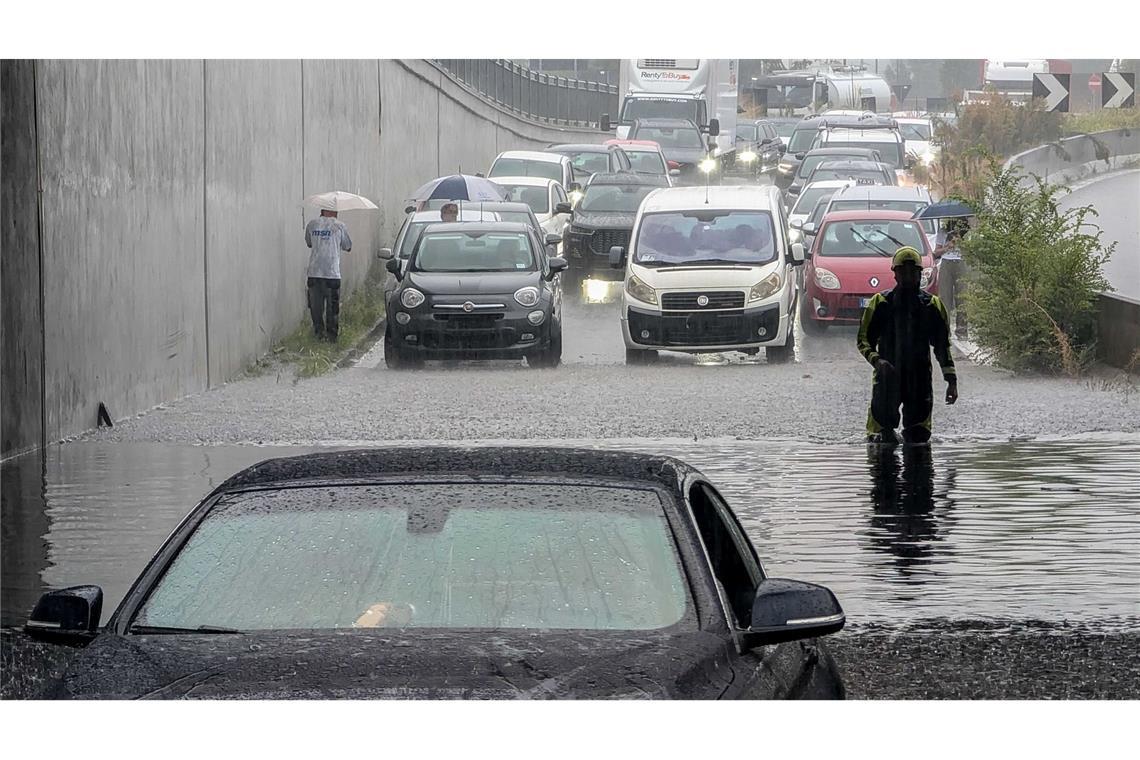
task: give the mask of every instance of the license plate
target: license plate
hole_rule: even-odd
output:
[[[869,298],[860,298],[859,303],[861,308],[866,308],[869,304],[871,299]]]

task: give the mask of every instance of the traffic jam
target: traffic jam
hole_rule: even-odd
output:
[[[662,351],[696,354],[739,352],[779,364],[794,358],[797,315],[805,335],[819,334],[834,325],[855,325],[873,295],[892,286],[891,257],[901,247],[914,247],[922,259],[921,288],[938,294],[937,220],[921,217],[935,199],[909,175],[916,162],[932,162],[935,115],[877,112],[892,105],[865,73],[839,72],[820,89],[827,109],[795,116],[744,119],[738,106],[737,60],[631,59],[622,62],[620,113],[600,118],[601,141],[587,144],[550,144],[543,149],[500,152],[485,173],[437,178],[415,191],[393,248],[380,251],[396,283],[388,296],[383,358],[390,369],[416,368],[433,359],[524,359],[531,368],[555,368],[562,362],[564,297],[586,304],[617,302],[627,365],[653,363]]]

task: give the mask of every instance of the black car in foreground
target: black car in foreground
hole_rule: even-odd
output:
[[[548,257],[545,244],[529,224],[514,222],[480,222],[432,225],[423,232],[405,267],[392,260],[387,265],[399,284],[387,297],[384,354],[387,367],[396,369],[419,365],[426,359],[474,358],[493,359],[525,359],[531,367],[557,367],[562,355],[561,288],[559,273],[567,267],[565,259]]]
[[[595,174],[585,186],[582,199],[573,211],[564,244],[564,253],[570,265],[569,273],[575,281],[587,277],[614,281],[622,279],[623,273],[610,267],[609,254],[611,247],[618,246],[628,250],[630,237],[638,209],[643,199],[655,189],[670,186],[668,176],[628,173]]]
[[[163,544],[103,628],[97,628],[103,592],[91,585],[45,594],[25,627],[35,637],[85,646],[41,696],[52,698],[317,698],[683,698],[831,698],[845,695],[835,663],[816,637],[840,630],[845,617],[833,594],[823,587],[765,576],[755,550],[723,498],[702,474],[674,458],[636,454],[553,448],[399,447],[304,455],[261,462],[229,478],[202,501]]]

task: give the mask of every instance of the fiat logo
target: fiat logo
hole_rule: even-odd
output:
[[[469,313],[473,311],[475,307],[475,304],[469,301],[463,304],[462,307],[465,312]]]
[[[700,295],[697,299],[697,304],[702,307],[709,305],[709,300],[708,296],[704,295]]]
[[[878,287],[880,281],[878,277],[872,276],[869,280],[869,284],[873,287]]]

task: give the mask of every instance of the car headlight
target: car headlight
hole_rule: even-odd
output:
[[[401,304],[406,308],[413,309],[424,303],[426,299],[423,293],[413,288],[408,288],[402,291],[400,299]]]
[[[934,272],[934,268],[924,268],[921,273],[920,288],[925,289],[929,287],[933,279]]]
[[[635,275],[631,275],[626,282],[625,288],[630,297],[645,303],[657,304],[658,302],[656,291],[642,281]]]
[[[782,281],[779,272],[775,272],[762,280],[751,288],[748,299],[750,302],[765,299],[778,292],[782,285]]]
[[[841,287],[838,277],[833,273],[826,269],[820,268],[815,269],[815,278],[816,284],[823,289],[832,290],[837,290]]]
[[[793,167],[791,163],[786,163],[782,162],[778,164],[778,171],[783,174],[791,174]]]
[[[532,286],[528,286],[517,290],[514,294],[514,298],[516,302],[525,307],[531,307],[537,304],[539,300],[539,292],[537,288]]]

